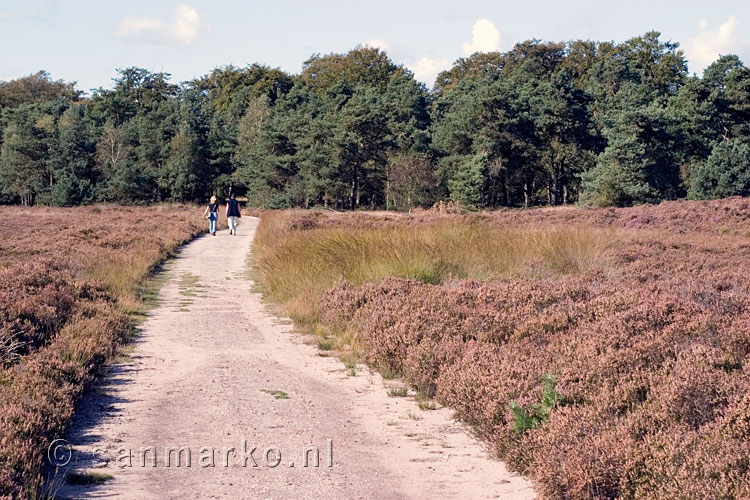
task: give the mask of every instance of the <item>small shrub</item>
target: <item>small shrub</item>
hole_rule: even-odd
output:
[[[545,374],[542,379],[542,387],[543,389],[541,401],[533,404],[527,409],[522,408],[516,401],[511,402],[510,409],[514,416],[512,426],[514,431],[521,434],[529,430],[534,429],[546,423],[549,417],[551,410],[557,406],[560,400],[560,396],[555,389],[556,383],[556,379],[553,375]]]
[[[323,351],[328,351],[333,349],[334,347],[335,342],[335,338],[321,338],[317,340],[317,348]]]
[[[393,387],[388,391],[388,395],[391,397],[406,397],[408,394],[408,388],[404,387]]]
[[[417,402],[419,409],[424,411],[437,409],[437,406],[433,400],[423,394],[418,394]]]

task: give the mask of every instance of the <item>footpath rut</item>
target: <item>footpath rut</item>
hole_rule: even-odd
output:
[[[72,447],[72,460],[60,472],[97,472],[113,476],[102,484],[69,485],[59,472],[51,486],[58,498],[182,499],[190,498],[283,499],[531,499],[535,497],[531,484],[489,457],[481,444],[452,419],[450,409],[420,410],[412,398],[388,397],[387,382],[361,365],[354,376],[336,358],[320,356],[318,350],[292,331],[290,321],[271,315],[253,289],[247,270],[251,243],[259,220],[243,217],[237,237],[222,231],[214,237],[206,235],[185,246],[168,267],[157,305],[149,314],[128,357],[112,367],[109,374],[85,398],[66,439]]]

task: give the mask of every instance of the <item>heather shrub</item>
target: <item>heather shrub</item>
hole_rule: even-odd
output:
[[[25,263],[0,271],[0,282],[3,286],[0,290],[0,339],[4,339],[0,353],[0,368],[18,361],[29,350],[39,347],[58,332],[68,319],[81,292],[72,281],[71,273],[58,264],[48,261],[44,262]]]
[[[96,206],[70,209],[2,207],[5,226],[13,237],[0,240],[0,498],[25,498],[37,496],[43,483],[44,456],[51,441],[62,436],[70,422],[77,402],[85,387],[133,330],[136,319],[128,313],[144,310],[138,292],[151,271],[179,245],[205,230],[197,207],[180,206],[130,207]],[[149,233],[143,220],[156,219],[172,221],[157,233]]]
[[[436,341],[430,338],[425,339],[418,343],[408,348],[403,362],[403,375],[420,393],[429,397],[434,397],[437,391],[437,381],[442,371],[453,363],[460,357],[465,342],[458,336],[448,336]]]
[[[750,258],[750,200],[733,198],[708,202],[673,202],[620,209],[547,209],[454,215],[446,214],[316,214],[314,224],[288,223],[300,214],[276,213],[263,219],[256,247],[256,269],[259,284],[288,310],[345,338],[364,361],[379,369],[400,374],[412,387],[454,409],[456,417],[470,424],[499,457],[534,480],[541,498],[600,499],[750,499],[750,280],[744,270]],[[404,269],[421,269],[423,274],[407,274]],[[565,226],[565,233],[548,230]]]
[[[76,403],[86,385],[104,361],[110,357],[132,326],[130,321],[109,304],[99,303],[87,307],[95,309],[70,320],[68,325],[46,346],[25,358],[22,364],[15,367],[11,373],[12,383],[0,391],[0,427],[4,431],[0,440],[0,467],[4,479],[0,484],[0,496],[9,495],[15,498],[34,494],[33,488],[42,485],[42,467],[44,455],[50,442],[62,434],[71,420]]]

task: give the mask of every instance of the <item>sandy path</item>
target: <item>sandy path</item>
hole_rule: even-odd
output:
[[[244,218],[239,237],[221,231],[216,237],[205,236],[187,245],[171,265],[156,308],[150,314],[128,360],[115,365],[103,383],[89,392],[67,438],[73,447],[73,460],[63,471],[97,470],[115,477],[100,485],[58,485],[58,498],[125,498],[129,499],[210,498],[310,499],[484,498],[525,499],[535,497],[529,482],[507,471],[502,463],[489,459],[482,446],[453,421],[449,409],[421,411],[411,398],[389,397],[382,378],[361,365],[353,377],[337,359],[319,356],[318,350],[293,333],[289,322],[272,316],[266,310],[247,275],[247,257],[258,219]],[[184,450],[179,468],[175,450],[167,463],[167,447],[190,448],[190,467]],[[314,450],[308,452],[308,467],[302,466],[305,447],[318,448],[319,466],[315,467]],[[265,391],[283,391],[289,399],[279,399]]]

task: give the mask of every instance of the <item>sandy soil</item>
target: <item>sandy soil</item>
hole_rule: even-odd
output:
[[[96,498],[165,499],[169,498],[352,499],[467,498],[532,499],[535,495],[530,483],[487,455],[481,444],[470,436],[464,427],[452,420],[450,409],[420,410],[412,397],[389,397],[388,388],[394,384],[358,365],[355,375],[335,358],[325,356],[293,331],[289,321],[272,315],[252,288],[247,272],[249,250],[258,219],[244,217],[237,237],[222,231],[215,237],[205,236],[187,245],[169,267],[157,307],[153,309],[127,358],[113,366],[109,375],[86,396],[67,439],[73,448],[73,459],[61,472],[97,472],[114,476],[100,485],[68,485],[60,475],[52,482],[58,498]],[[190,449],[190,464],[184,449],[177,464],[178,448]],[[320,462],[315,468],[315,448]]]

